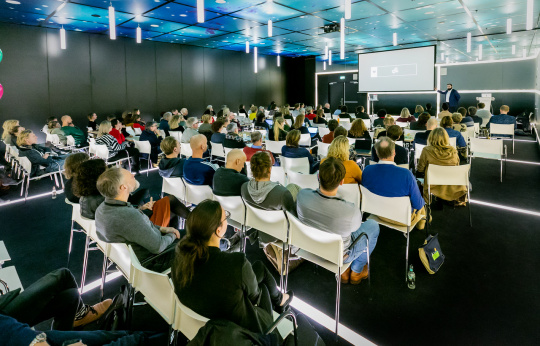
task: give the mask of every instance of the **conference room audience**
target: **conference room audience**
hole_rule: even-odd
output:
[[[171,128],[169,123],[172,119],[172,113],[170,112],[166,112],[160,121],[158,129],[161,130],[163,130],[165,132],[165,136],[169,136],[170,134],[169,132]]]
[[[281,152],[282,156],[289,158],[307,158],[309,163],[309,169],[311,175],[316,172],[318,168],[319,163],[315,161],[309,150],[303,147],[299,147],[299,143],[301,136],[300,130],[292,130],[287,134],[286,139],[286,145],[282,147]]]
[[[456,138],[456,144],[458,148],[464,148],[467,146],[466,142],[464,138],[459,131],[454,130],[453,127],[453,121],[451,116],[445,116],[441,119],[440,126],[440,127],[444,128],[448,134],[450,138]]]
[[[344,181],[346,174],[346,169],[341,160],[334,157],[328,157],[321,165],[319,172],[319,186],[318,190],[304,189],[299,192],[297,199],[297,212],[299,220],[308,225],[323,231],[340,235],[343,240],[343,262],[352,264],[341,276],[341,282],[356,285],[368,277],[367,258],[367,242],[364,237],[355,242],[361,233],[365,233],[369,239],[369,251],[370,257],[376,245],[379,233],[379,225],[373,220],[362,221],[362,214],[357,206],[342,199],[337,196],[338,188]]]
[[[350,159],[349,148],[349,142],[347,138],[343,136],[337,136],[332,142],[328,149],[328,153],[326,158],[321,161],[321,165],[327,158],[332,157],[341,160],[345,168],[345,175],[343,179],[343,184],[360,184],[362,177],[362,172],[360,168],[356,162]]]
[[[119,119],[114,119],[110,121],[111,127],[109,134],[115,138],[119,144],[123,144],[126,140],[126,138],[122,132],[122,123]]]
[[[182,135],[181,139],[181,143],[190,143],[190,139],[194,136],[199,134],[198,129],[198,119],[195,117],[191,117],[187,119],[186,124],[185,130]]]
[[[410,114],[410,112],[408,108],[403,108],[401,111],[400,116],[396,121],[396,122],[401,123],[411,123],[416,121],[416,118]]]
[[[359,119],[363,119],[368,120],[370,119],[369,115],[365,112],[365,108],[362,106],[358,106],[356,109],[356,118]]]
[[[475,122],[472,117],[468,116],[468,113],[466,108],[464,107],[459,107],[457,111],[459,113],[462,115],[462,119],[459,124],[463,124],[467,127],[473,127]]]
[[[393,149],[395,152],[395,160],[392,160],[398,165],[407,164],[409,163],[408,156],[408,152],[403,146],[395,144],[393,147]],[[381,137],[377,139],[380,140],[383,138],[389,138],[395,143],[395,141],[402,140],[403,130],[399,125],[393,125],[388,128],[386,137]],[[375,162],[380,162],[378,155],[377,150],[372,150],[371,160]]]
[[[189,184],[196,185],[208,185],[212,187],[214,175],[219,166],[211,163],[202,158],[204,154],[207,151],[208,147],[207,141],[205,136],[201,134],[198,134],[190,138],[190,146],[192,150],[192,156],[185,161],[183,171],[183,177]]]
[[[205,200],[196,207],[186,221],[187,235],[181,240],[176,249],[176,254],[172,269],[172,280],[176,294],[182,303],[195,312],[209,319],[221,319],[230,321],[253,332],[265,333],[273,323],[272,310],[281,313],[293,299],[293,292],[281,293],[274,278],[262,262],[258,261],[251,264],[243,252],[233,253],[222,252],[219,247],[221,238],[226,235],[228,214],[217,201]]]
[[[426,130],[426,126],[427,122],[430,118],[431,117],[429,113],[425,112],[422,112],[418,117],[417,121],[413,122],[409,125],[410,130],[414,130],[419,131]]]
[[[139,110],[138,109],[136,114],[132,114],[131,121],[130,125],[126,123],[126,126],[130,126],[134,128],[138,128],[142,131],[144,131],[146,126],[146,124],[142,119]]]
[[[184,128],[180,123],[183,119],[182,118],[178,113],[177,115],[173,115],[169,123],[169,133],[172,131],[177,131],[184,132],[185,129]]]
[[[483,123],[483,119],[477,115],[477,108],[473,106],[472,106],[468,108],[468,113],[474,123],[478,123],[480,127]]]
[[[150,158],[152,162],[154,167],[157,167],[158,156],[161,151],[159,147],[162,140],[161,134],[158,130],[158,125],[155,121],[150,121],[146,123],[146,128],[142,132],[140,136],[139,141],[146,141],[150,142],[151,147],[151,151]]]
[[[488,128],[490,128],[490,124],[514,124],[514,128],[516,128],[516,117],[509,115],[508,114],[508,113],[510,109],[507,105],[502,105],[500,108],[500,114],[498,115],[493,115],[490,119],[486,126]]]
[[[251,133],[251,140],[252,144],[251,146],[247,146],[243,148],[243,151],[246,156],[246,161],[249,162],[252,156],[256,153],[262,151],[266,152],[271,154],[272,164],[273,166],[275,162],[273,155],[269,152],[271,151],[264,150],[262,146],[263,144],[263,137],[260,131],[255,131]]]
[[[316,117],[311,121],[315,124],[327,124],[327,122],[324,118],[324,110],[322,109],[318,109],[316,113]]]
[[[213,111],[213,107],[212,105],[208,105],[203,113],[203,115],[206,115],[207,114],[211,116],[215,116],[216,114],[214,110]],[[243,107],[243,105],[240,106]]]
[[[415,111],[413,115],[416,119],[418,119],[421,113],[422,114],[424,112],[424,108],[420,105],[418,105],[415,107]]]
[[[486,127],[486,126],[489,122],[492,116],[492,115],[489,109],[485,109],[485,106],[487,106],[483,103],[478,103],[478,109],[476,113],[477,116],[481,118],[482,118],[482,123],[484,126],[482,127]]]
[[[213,194],[220,196],[241,196],[241,188],[243,184],[249,181],[244,169],[246,160],[246,156],[241,149],[233,149],[227,154],[225,167],[220,167],[215,173],[213,179]]]
[[[329,144],[333,141],[334,137],[334,132],[335,130],[339,125],[338,121],[334,119],[332,119],[328,121],[328,128],[330,131],[330,132],[322,137],[322,142],[325,143]]]
[[[449,107],[448,103],[443,103],[441,107],[442,109],[442,111],[438,114],[437,118],[440,119],[441,119],[446,116],[452,116],[452,114],[453,113],[449,112]]]
[[[64,194],[68,200],[73,203],[79,203],[79,197],[74,195],[73,190],[73,181],[79,165],[83,162],[89,160],[89,156],[85,153],[78,152],[71,154],[65,159],[64,168],[64,175],[66,179],[64,182]]]
[[[348,132],[348,137],[350,138],[363,139],[371,141],[371,137],[367,128],[363,120],[361,119],[357,119],[352,122],[350,130]]]
[[[395,119],[391,116],[387,116],[387,117],[383,119],[383,121],[384,129],[380,128],[376,128],[374,134],[374,135],[377,139],[384,136],[387,136],[387,130],[390,126],[395,125]]]
[[[210,122],[212,118],[211,115],[207,114],[206,114],[201,117],[201,119],[202,123],[199,125],[198,130],[199,133],[212,133],[212,126]]]
[[[305,125],[304,127],[305,117],[304,115],[298,115],[292,125],[291,129],[296,130],[297,130],[302,134],[308,134],[310,133],[307,127]]]
[[[226,134],[221,132],[225,131],[226,127],[226,123],[224,118],[219,118],[213,123],[211,124],[213,133],[210,141],[213,143],[223,144],[224,140],[225,140]]]
[[[425,112],[429,113],[431,117],[436,117],[437,113],[436,115],[436,110],[432,108],[432,104],[431,103],[427,103],[425,108]]]
[[[106,145],[108,152],[108,161],[113,162],[127,158],[133,161],[132,171],[138,174],[140,169],[139,149],[128,146],[128,142],[119,143],[116,138],[109,134],[112,128],[111,122],[106,120],[101,122],[99,128],[96,140],[96,145]],[[120,125],[116,125],[121,127],[121,122]]]
[[[452,128],[453,129],[456,131],[462,132],[466,132],[467,131],[467,127],[466,125],[461,123],[462,119],[462,117],[461,113],[457,112],[456,112],[452,114],[452,119],[453,123]]]
[[[61,119],[62,125],[61,129],[65,136],[73,136],[76,146],[83,146],[87,145],[87,139],[85,133],[80,129],[73,124],[72,119],[69,115],[64,115]]]
[[[438,125],[436,117],[432,117],[427,121],[426,126],[426,131],[424,132],[420,132],[415,134],[414,140],[414,144],[428,145],[427,144],[427,143],[429,135],[433,129],[437,128]]]
[[[52,152],[50,148],[37,144],[37,136],[30,130],[25,130],[17,136],[17,143],[19,151],[19,156],[28,158],[32,165],[31,166],[30,176],[32,177],[46,173],[57,172],[63,170],[65,156],[56,156]],[[40,167],[44,167],[43,173]]]
[[[375,150],[380,160],[378,164],[366,166],[363,172],[362,179],[362,185],[367,188],[370,192],[383,197],[409,197],[413,211],[411,217],[411,224],[418,222],[416,226],[421,231],[425,226],[425,215],[424,200],[414,177],[410,170],[396,166],[394,159],[396,156],[395,143],[390,137],[382,137],[375,145]],[[378,216],[383,220],[394,224],[403,225],[395,221]]]
[[[384,127],[384,119],[385,119],[387,115],[387,111],[384,109],[380,109],[377,113],[378,118],[374,120],[373,125],[374,129],[376,127]]]
[[[417,173],[426,173],[430,164],[441,166],[457,166],[461,163],[456,149],[449,144],[449,137],[445,130],[441,128],[436,128],[429,134],[429,140],[430,144],[423,149],[417,165]],[[465,205],[467,191],[466,186],[452,185],[431,185],[431,193],[439,198],[449,201],[456,201],[454,205]],[[424,201],[429,201],[428,186],[429,182],[426,177],[423,188]]]
[[[98,125],[96,121],[97,120],[97,116],[96,113],[89,113],[87,116],[88,122],[87,127],[92,129],[93,131],[97,131]]]
[[[183,177],[183,166],[186,160],[180,156],[181,146],[180,142],[176,138],[169,136],[162,140],[160,146],[161,150],[165,156],[161,158],[158,168],[159,168],[159,175],[166,178],[172,178]]]
[[[271,138],[275,141],[284,141],[287,135],[287,131],[285,131],[285,120],[281,117],[279,117],[275,119],[274,125],[272,130],[272,134]]]
[[[80,164],[74,177],[73,186],[73,192],[75,196],[79,197],[80,213],[83,217],[94,220],[95,218],[95,213],[100,204],[104,201],[105,197],[101,195],[97,188],[97,183],[99,176],[108,169],[105,161],[101,159],[94,159],[85,161]]]
[[[227,134],[223,143],[224,148],[241,148],[239,149],[246,147],[246,145],[242,137],[239,136],[238,131],[238,127],[236,123],[232,122],[227,125],[226,130],[227,130]]]

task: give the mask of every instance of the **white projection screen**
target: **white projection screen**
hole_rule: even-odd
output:
[[[358,59],[358,78],[359,92],[387,92],[410,91],[425,91],[434,89],[435,81],[435,46],[427,46],[429,47],[414,48],[372,53],[359,54]]]

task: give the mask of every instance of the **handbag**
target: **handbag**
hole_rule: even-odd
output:
[[[440,268],[444,262],[445,257],[441,249],[438,239],[438,234],[433,235],[435,236],[430,235],[426,238],[424,244],[419,249],[419,256],[421,261],[429,274],[435,274]]]

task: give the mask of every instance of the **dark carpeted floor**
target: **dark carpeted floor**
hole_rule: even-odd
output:
[[[468,208],[454,208],[445,205],[443,210],[434,211],[431,232],[438,233],[442,249],[446,257],[445,263],[437,274],[429,275],[420,262],[417,249],[423,242],[426,233],[415,230],[411,235],[410,258],[416,273],[416,290],[409,290],[405,282],[405,251],[406,239],[398,232],[383,227],[376,248],[372,256],[371,290],[366,281],[358,286],[343,285],[341,300],[341,323],[372,342],[379,344],[538,344],[540,337],[539,322],[540,301],[537,285],[540,281],[540,273],[534,271],[540,266],[540,217],[476,204],[472,204],[473,229],[468,226]],[[49,271],[66,265],[71,209],[65,202],[62,194],[55,199],[45,197],[0,207],[1,239],[5,242],[13,261],[5,264],[16,266],[23,285],[27,286]],[[497,162],[477,159],[472,163],[472,199],[540,212],[540,166],[508,162],[503,184],[499,182],[499,167]],[[333,318],[335,305],[336,281],[332,274],[310,263],[304,263],[289,275],[289,286],[299,298]],[[134,327],[140,329],[166,330],[167,326],[150,307],[136,307]],[[532,142],[516,142],[516,154],[509,153],[509,159],[540,163],[540,155],[537,144]],[[84,234],[76,234],[70,267],[79,281],[81,274]],[[100,278],[102,255],[98,251],[90,254],[87,283]],[[149,177],[140,177],[141,186],[150,187],[156,196],[160,193],[161,180],[156,172],[151,172]],[[31,183],[31,195],[51,191],[51,182],[47,179]],[[259,247],[250,246],[246,252],[251,261],[260,259],[270,266]],[[125,280],[121,278],[106,284],[105,296],[112,297]],[[335,343],[332,332],[315,323],[315,327],[327,344]],[[86,302],[95,303],[99,298],[99,290],[93,290],[83,296]],[[18,198],[18,191],[11,191],[4,199]],[[338,344],[348,344],[343,339]]]

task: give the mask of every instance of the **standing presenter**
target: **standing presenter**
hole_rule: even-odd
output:
[[[449,110],[452,114],[453,113],[457,111],[459,105],[460,95],[458,91],[454,89],[453,88],[452,84],[447,84],[447,90],[443,91],[435,89],[435,91],[439,92],[440,94],[445,95],[445,102],[449,104]]]

